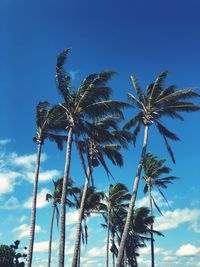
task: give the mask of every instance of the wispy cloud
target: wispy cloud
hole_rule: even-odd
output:
[[[39,242],[35,242],[34,245],[34,252],[44,252],[48,251],[49,241],[47,240],[48,241]],[[55,249],[57,247],[57,243],[53,241],[52,244],[52,249]]]
[[[39,208],[43,208],[45,207],[50,203],[47,201],[45,201],[47,192],[48,193],[51,193],[49,189],[45,188],[44,188],[38,193],[37,198],[37,206],[35,207]],[[32,197],[31,197],[27,199],[22,206],[24,208],[28,208],[29,210],[32,206]]]
[[[8,171],[4,170],[0,172],[0,194],[2,194],[11,193],[14,189],[14,188],[17,183],[17,178],[18,178],[22,175],[18,172],[14,171]]]
[[[13,196],[9,197],[11,198],[7,198],[9,199],[5,201],[3,200],[1,200],[0,208],[3,209],[7,210],[11,210],[20,208],[20,204],[17,198]]]
[[[60,172],[59,171],[54,169],[55,170],[49,170],[41,172],[40,172],[39,176],[39,180],[40,182],[44,182],[53,181],[51,180],[58,178],[56,177],[60,176]],[[34,183],[34,181],[35,173],[33,172],[28,172],[26,177],[28,181]]]
[[[173,211],[167,211],[163,213],[163,216],[158,216],[160,217],[155,218],[155,224],[154,228],[158,231],[162,231],[166,230],[173,229],[177,228],[180,224],[184,223],[189,222],[192,224],[190,225],[196,224],[200,217],[200,210],[196,209],[190,209],[187,208],[183,209],[177,209]]]
[[[196,247],[196,246],[189,244],[185,244],[187,245],[183,245],[177,250],[176,255],[179,256],[195,256],[199,255],[200,251],[200,247]]]
[[[0,187],[0,195],[13,192],[16,186],[23,182],[24,180],[30,183],[34,183],[34,175],[35,165],[37,154],[31,154],[19,155],[15,152],[7,152],[5,147],[2,148],[0,148],[0,182],[1,180]],[[39,176],[40,182],[44,183],[52,180],[57,178],[60,176],[60,172],[56,169],[48,170],[43,170],[41,165],[41,171]],[[48,156],[44,153],[42,153],[41,158],[41,162],[47,161]],[[2,144],[7,144],[9,139],[0,140]]]
[[[30,230],[30,226],[26,224],[21,224],[20,226],[16,227],[11,231],[13,232],[17,232],[17,234],[19,239],[23,238],[27,236],[29,236]],[[36,225],[35,228],[35,233],[38,233],[42,232],[42,228],[38,225]]]
[[[159,207],[168,207],[168,205],[164,199],[159,193],[160,192],[154,191],[152,193],[153,198],[155,199],[156,203]],[[146,207],[144,206],[148,207],[149,205],[149,197],[148,195],[142,198],[137,201],[136,202],[136,207]],[[174,203],[170,200],[168,200],[168,203],[171,205]]]
[[[11,142],[11,139],[0,139],[0,146],[2,146],[6,145]]]

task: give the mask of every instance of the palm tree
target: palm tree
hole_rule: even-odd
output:
[[[109,261],[110,235],[110,230],[111,232],[112,233],[114,232],[113,226],[114,228],[113,220],[116,216],[118,214],[123,212],[127,206],[127,201],[129,201],[131,196],[127,188],[124,184],[120,183],[117,183],[113,185],[111,184],[109,188],[108,194],[104,194],[104,198],[102,206],[101,205],[101,210],[105,209],[104,217],[106,221],[107,231],[107,235],[106,256],[106,267],[110,266],[109,265]],[[114,235],[112,234],[112,238],[114,239]]]
[[[31,267],[32,263],[32,259],[34,240],[35,231],[36,213],[36,204],[37,198],[38,182],[40,164],[41,150],[45,139],[49,139],[50,141],[54,141],[56,142],[59,149],[63,149],[63,142],[67,139],[63,136],[56,134],[55,132],[60,129],[58,124],[57,123],[57,112],[55,112],[55,107],[51,107],[49,103],[46,101],[43,102],[39,102],[39,103],[36,108],[36,115],[37,135],[33,139],[37,144],[38,147],[37,152],[37,157],[36,162],[34,182],[33,195],[31,214],[31,216],[29,242],[27,258],[27,267]]]
[[[163,165],[165,162],[165,160],[158,160],[158,158],[152,154],[151,153],[147,153],[145,157],[144,164],[143,163],[144,174],[143,179],[144,179],[146,183],[144,189],[144,193],[150,192],[149,193],[149,195],[150,213],[153,218],[153,203],[160,213],[162,213],[161,212],[152,195],[152,190],[155,186],[156,187],[161,195],[168,204],[168,202],[163,192],[159,189],[162,188],[167,189],[167,184],[171,184],[174,179],[178,178],[174,176],[160,177],[164,174],[168,174],[171,170],[171,169]],[[151,266],[154,267],[154,249],[153,228],[153,222],[152,220],[151,229]]]
[[[96,188],[93,186],[88,186],[86,194],[86,198],[85,200],[84,207],[81,220],[81,231],[79,237],[78,257],[77,258],[76,266],[80,266],[81,243],[81,235],[82,237],[82,242],[86,244],[87,244],[88,240],[88,233],[87,218],[91,216],[94,213],[98,213],[101,208],[101,204],[104,194],[104,193],[100,191],[96,191]],[[77,196],[77,203],[76,205],[79,210],[81,205],[82,199],[82,195],[83,197],[84,190],[82,190],[81,195],[80,193],[78,198]],[[82,224],[84,221],[84,227]]]
[[[134,180],[133,191],[129,206],[127,217],[120,246],[117,263],[116,267],[120,267],[122,260],[128,232],[131,220],[131,216],[132,212],[135,202],[137,194],[140,177],[143,163],[146,152],[148,141],[148,134],[150,126],[155,125],[161,135],[164,139],[165,144],[170,155],[174,163],[175,159],[171,148],[168,142],[168,138],[174,141],[180,140],[177,136],[166,128],[161,122],[161,118],[166,116],[172,119],[178,119],[183,120],[183,117],[178,113],[183,112],[191,112],[199,110],[199,106],[187,101],[187,99],[194,98],[200,96],[191,89],[186,89],[175,91],[175,87],[174,85],[164,88],[163,83],[169,71],[163,71],[154,82],[148,85],[145,94],[141,89],[139,85],[135,76],[131,76],[131,80],[137,96],[135,96],[129,92],[128,96],[133,105],[139,109],[139,111],[125,126],[126,129],[130,129],[132,127],[136,127],[133,133],[135,141],[140,130],[142,125],[144,126],[144,136],[142,149],[141,156],[136,173],[135,179]]]
[[[133,211],[132,216],[130,227],[128,232],[128,236],[126,241],[125,252],[123,255],[123,261],[122,265],[126,267],[127,263],[132,267],[136,267],[137,265],[137,258],[139,255],[139,249],[146,246],[146,241],[147,243],[150,239],[149,237],[151,233],[151,231],[150,227],[153,220],[153,218],[150,214],[150,210],[146,207],[140,207],[142,208],[138,208]],[[124,224],[126,219],[127,211],[122,210],[114,218],[114,230],[117,242],[120,244],[122,235],[123,233]],[[118,253],[118,248],[117,246],[114,242],[111,248],[117,257]],[[154,234],[160,235],[164,236],[161,233],[153,230]]]
[[[58,204],[62,203],[61,202],[62,188],[63,182],[63,178],[61,178],[56,181],[53,181],[54,185],[54,190],[53,194],[46,193],[46,201],[53,200],[52,207],[52,215],[50,229],[49,247],[48,254],[48,267],[52,266],[51,265],[51,257],[52,239],[53,227],[55,214],[56,212],[57,225],[58,227],[59,219],[59,211]],[[74,181],[70,178],[68,179],[67,196],[73,196],[75,199],[76,201],[76,194],[78,194],[80,193],[80,189],[76,187],[74,187]],[[71,207],[75,207],[75,203],[70,200],[71,199],[66,198],[66,202],[67,206]]]
[[[129,132],[125,131],[120,131],[117,126],[118,121],[119,123],[119,118],[110,117],[106,117],[88,125],[88,132],[91,132],[90,136],[87,140],[77,142],[77,146],[83,167],[86,177],[85,183],[82,196],[81,201],[78,220],[76,232],[75,244],[74,253],[72,264],[73,267],[77,266],[77,260],[80,243],[81,222],[83,214],[84,206],[86,200],[86,196],[89,183],[92,177],[93,169],[101,164],[108,174],[112,175],[111,174],[105,161],[105,158],[109,159],[114,165],[122,166],[123,160],[119,150],[122,147],[126,148],[128,142],[132,140],[132,136]],[[86,155],[88,163],[88,168],[86,172],[86,169],[84,155]]]
[[[65,230],[65,203],[67,186],[67,182],[69,174],[70,166],[72,143],[76,138],[73,138],[85,134],[85,126],[89,121],[100,118],[108,114],[114,114],[122,117],[123,115],[120,109],[128,106],[128,104],[117,101],[109,100],[111,89],[106,84],[115,73],[112,71],[103,72],[95,74],[91,74],[82,81],[78,89],[74,92],[71,88],[70,77],[64,70],[64,64],[69,52],[69,49],[65,49],[57,58],[56,73],[56,80],[58,89],[64,99],[64,103],[59,104],[57,108],[58,112],[64,114],[59,118],[68,134],[66,153],[65,165],[63,179],[63,188],[61,201],[60,218],[60,227],[59,250],[59,267],[64,267]]]

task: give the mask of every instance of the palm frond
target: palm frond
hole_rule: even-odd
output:
[[[161,122],[156,121],[156,125],[161,135],[165,136],[165,137],[170,139],[174,141],[176,141],[180,140],[176,135],[168,130],[165,126],[160,123]]]
[[[139,122],[137,121],[140,121],[142,117],[142,112],[139,113],[130,120],[124,125],[123,129],[127,129],[128,130],[133,127]]]
[[[144,94],[141,89],[140,85],[139,85],[137,77],[135,75],[131,75],[131,76],[130,78],[134,88],[135,88],[135,90],[138,96],[140,101],[143,102],[144,102],[144,98],[145,98]]]
[[[56,82],[59,93],[62,95],[65,100],[65,102],[69,102],[70,98],[70,86],[71,88],[70,82],[71,78],[70,78],[69,74],[67,74],[64,68],[64,65],[69,53],[70,49],[65,49],[58,55],[57,59],[56,68]]]
[[[156,80],[152,85],[150,88],[150,89],[147,93],[147,94],[149,97],[150,103],[153,99],[154,102],[155,100],[161,92],[163,90],[162,85],[163,87],[163,83],[169,72],[167,70],[165,71],[164,71],[158,76]]]
[[[174,155],[172,150],[168,142],[166,137],[164,136],[163,136],[166,147],[171,158],[174,164],[175,163],[176,163]]]
[[[198,93],[194,92],[194,89],[188,88],[190,89],[185,89],[179,90],[175,92],[163,96],[161,95],[157,101],[157,105],[159,102],[159,104],[176,102],[177,103],[178,101],[191,98],[200,97],[200,95]]]
[[[152,199],[155,206],[159,213],[163,216],[162,212],[161,211],[153,197],[151,195],[151,199]]]
[[[55,142],[57,145],[58,149],[63,150],[64,141],[65,143],[67,140],[67,136],[60,135],[49,133],[47,134],[47,138],[51,141]]]
[[[136,127],[133,132],[133,143],[135,147],[136,145],[136,141],[139,133],[141,129],[141,122],[139,121]]]

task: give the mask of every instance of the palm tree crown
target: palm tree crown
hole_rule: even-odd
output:
[[[131,80],[137,96],[136,97],[131,93],[128,94],[128,98],[133,104],[133,105],[138,107],[139,111],[125,126],[125,128],[130,129],[131,127],[135,127],[134,132],[134,141],[136,141],[137,136],[141,128],[141,124],[150,126],[154,124],[160,133],[163,137],[168,151],[174,163],[175,163],[175,159],[172,150],[169,145],[168,139],[175,141],[179,140],[178,136],[167,129],[161,122],[161,117],[165,116],[169,117],[173,119],[178,119],[183,120],[183,117],[178,113],[183,112],[191,112],[196,111],[200,109],[200,107],[191,102],[186,101],[192,98],[199,97],[199,94],[195,92],[192,88],[180,90],[176,91],[176,85],[171,85],[167,87],[164,87],[164,81],[168,74],[168,71],[163,71],[154,82],[148,85],[145,94],[141,89],[136,77],[135,75],[131,76]]]

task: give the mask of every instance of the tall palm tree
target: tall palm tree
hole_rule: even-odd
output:
[[[150,192],[149,193],[149,197],[150,213],[153,218],[153,203],[160,213],[161,212],[152,195],[152,190],[155,186],[156,187],[161,195],[168,204],[167,200],[160,188],[164,188],[165,189],[167,188],[167,184],[171,184],[173,180],[177,179],[178,178],[174,176],[170,176],[160,177],[161,176],[165,175],[163,174],[168,174],[171,170],[171,169],[163,165],[165,162],[165,160],[158,160],[158,158],[152,154],[151,153],[147,153],[145,157],[144,164],[143,163],[144,174],[143,178],[145,181],[144,193]],[[152,220],[151,227],[151,266],[153,267],[155,266],[154,261],[154,249],[153,228],[153,222]]]
[[[54,186],[54,190],[53,194],[46,193],[46,201],[52,200],[53,201],[52,206],[52,215],[50,227],[49,249],[48,252],[48,265],[46,266],[50,267],[51,265],[51,255],[52,241],[53,227],[55,214],[56,212],[57,225],[58,227],[59,219],[59,211],[58,204],[62,203],[61,202],[62,188],[63,182],[63,178],[61,178],[56,181],[53,181]],[[78,187],[74,187],[74,181],[70,178],[68,179],[67,190],[67,197],[69,196],[73,196],[75,199],[76,202],[76,195],[80,193],[80,189]],[[77,205],[68,198],[66,198],[66,202],[67,206],[71,207],[75,207]]]
[[[40,165],[41,149],[45,139],[49,139],[50,141],[54,141],[56,142],[59,149],[63,149],[63,143],[66,139],[65,137],[57,134],[56,132],[60,129],[58,124],[57,123],[57,114],[58,116],[57,110],[55,113],[55,107],[51,107],[49,103],[46,101],[43,102],[39,102],[39,103],[36,108],[36,117],[37,133],[35,137],[33,139],[37,144],[38,149],[37,150],[37,157],[36,162],[34,182],[33,195],[31,214],[31,216],[29,242],[27,258],[27,267],[31,267],[32,263],[32,259],[34,240],[35,231],[36,213],[37,189],[38,191],[38,181]]]
[[[119,116],[123,116],[122,112],[120,109],[128,106],[128,104],[117,101],[109,100],[111,89],[106,84],[115,73],[112,71],[103,72],[90,75],[83,80],[77,90],[75,91],[71,89],[70,76],[66,72],[64,68],[64,64],[69,52],[69,49],[65,49],[57,58],[56,71],[56,80],[58,89],[62,96],[63,96],[64,102],[58,105],[58,112],[64,114],[59,118],[68,134],[65,165],[63,179],[63,188],[61,201],[60,218],[60,227],[59,250],[59,260],[58,267],[64,267],[65,232],[65,203],[67,186],[67,182],[69,174],[70,166],[72,143],[75,137],[85,134],[85,126],[88,120],[89,121],[100,118],[108,114],[116,114]]]
[[[126,221],[120,246],[117,263],[116,267],[120,267],[122,260],[128,232],[131,220],[131,216],[132,212],[135,202],[137,194],[140,177],[143,163],[146,152],[148,141],[148,135],[150,126],[155,125],[161,135],[164,139],[165,144],[170,155],[174,163],[175,159],[171,148],[168,142],[168,139],[175,141],[180,140],[177,136],[166,128],[161,122],[161,117],[168,117],[172,119],[178,119],[183,120],[183,117],[178,113],[183,112],[191,112],[196,111],[200,109],[200,107],[187,100],[191,98],[200,97],[193,89],[186,89],[175,91],[175,87],[174,85],[164,88],[163,84],[166,77],[169,71],[163,71],[154,82],[148,85],[145,94],[141,89],[139,85],[135,76],[131,76],[131,80],[137,96],[135,96],[129,92],[128,96],[134,107],[138,107],[139,111],[125,126],[126,129],[130,129],[131,127],[135,127],[134,133],[135,141],[139,132],[140,132],[141,126],[144,126],[144,135],[142,148],[141,155],[136,174],[134,181],[133,190]]]
[[[127,206],[127,201],[129,201],[131,196],[127,188],[124,184],[120,183],[117,183],[113,185],[111,184],[109,188],[108,194],[104,194],[104,199],[103,203],[101,207],[101,210],[105,209],[104,217],[106,221],[107,227],[107,235],[106,256],[106,267],[110,266],[109,265],[109,260],[110,240],[110,231],[113,232],[113,220],[112,220],[119,212],[122,213],[128,205]]]
[[[132,135],[126,131],[122,131],[118,130],[117,122],[118,123],[120,118],[108,117],[103,118],[88,125],[88,132],[91,131],[90,137],[83,141],[77,142],[77,145],[83,167],[86,177],[85,183],[82,196],[81,201],[78,220],[76,231],[74,254],[72,264],[73,267],[77,266],[77,260],[80,243],[81,222],[83,214],[84,206],[86,200],[86,196],[89,183],[92,177],[93,169],[101,164],[108,174],[111,174],[106,163],[105,158],[109,159],[114,165],[122,166],[123,160],[119,150],[122,147],[126,147],[128,142],[132,140]],[[86,172],[86,169],[84,155],[86,155],[88,163],[88,168]]]
[[[151,233],[151,231],[150,227],[153,220],[153,218],[150,214],[150,212],[149,208],[145,207],[140,207],[142,208],[138,208],[133,211],[132,216],[130,227],[128,232],[128,236],[126,241],[125,252],[123,255],[123,260],[122,265],[126,267],[127,263],[132,267],[136,267],[137,265],[137,258],[139,255],[139,249],[146,246],[146,241],[147,243],[150,239],[149,237]],[[114,221],[114,223],[115,229],[114,229],[117,242],[120,244],[122,235],[123,233],[124,224],[126,219],[127,211],[120,211],[120,213],[115,216]],[[116,244],[114,243],[113,245],[114,249],[112,248],[116,256],[117,256],[118,252],[118,248]],[[163,235],[161,233],[153,230],[154,234],[161,235]]]
[[[87,218],[91,216],[94,213],[98,213],[101,208],[101,204],[104,194],[104,193],[100,191],[96,191],[96,188],[93,186],[89,186],[86,193],[86,199],[84,205],[84,207],[81,220],[81,231],[79,237],[80,241],[79,239],[78,256],[76,266],[80,266],[81,243],[81,236],[82,238],[82,242],[86,244],[87,244],[88,240],[88,233]],[[82,198],[84,191],[83,189],[80,195],[79,193],[79,197],[77,197],[77,208],[80,209]],[[84,226],[83,224],[84,221]]]

